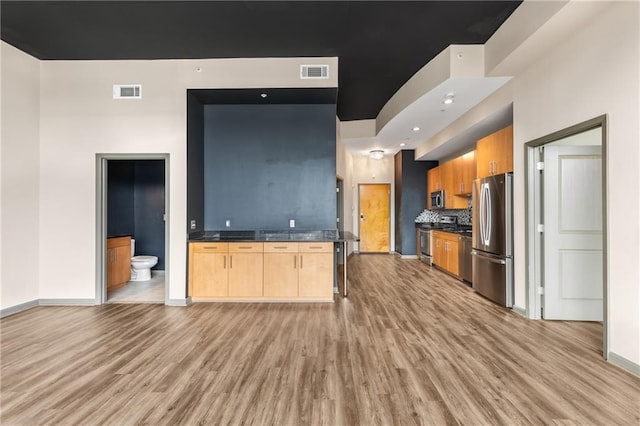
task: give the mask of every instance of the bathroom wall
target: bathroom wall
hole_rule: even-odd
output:
[[[107,232],[109,236],[130,235],[136,239],[136,254],[158,256],[158,264],[152,269],[159,270],[165,270],[165,228],[163,215],[165,206],[165,196],[164,185],[165,181],[164,160],[109,160],[108,165],[108,207]]]

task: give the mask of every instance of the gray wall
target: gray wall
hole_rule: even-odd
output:
[[[427,171],[438,165],[438,161],[415,161],[415,150],[402,150],[394,156],[395,190],[395,251],[403,255],[416,255],[416,242],[415,219],[427,206]]]
[[[225,219],[231,219],[231,229],[288,229],[290,219],[296,219],[296,229],[335,229],[336,209],[336,106],[329,104],[271,105],[205,105],[204,110],[204,209],[206,230],[225,229]]]
[[[187,162],[188,166],[187,179],[187,232],[198,232],[204,230],[204,118],[204,106],[193,95],[188,93],[187,96]],[[191,220],[195,220],[196,224],[195,229],[191,229]]]
[[[165,270],[165,226],[163,217],[165,205],[165,167],[164,160],[108,160],[107,236],[130,235],[136,239],[136,254],[140,255],[158,256],[158,264],[152,269]]]

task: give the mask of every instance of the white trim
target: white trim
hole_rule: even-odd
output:
[[[400,255],[400,258],[403,259],[418,259],[418,256],[416,255]]]
[[[527,314],[526,309],[519,306],[514,305],[512,308],[513,312],[523,317],[527,318]]]
[[[39,299],[38,306],[96,306],[96,299],[72,298],[56,298],[54,299]]]
[[[165,304],[166,306],[177,307],[185,307],[191,305],[192,303],[191,297],[188,297],[184,299],[167,299],[167,301]]]
[[[39,304],[38,298],[34,300],[29,301],[0,310],[0,318],[2,318],[22,312],[38,306]]]
[[[625,358],[615,353],[610,351],[607,358],[608,362],[633,374],[640,377],[640,364],[637,364],[632,361]]]

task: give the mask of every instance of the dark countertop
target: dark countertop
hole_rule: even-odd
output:
[[[472,233],[472,227],[468,225],[458,225],[454,227],[444,227],[438,223],[430,223],[416,223],[416,228],[422,230],[435,230],[445,232],[453,233],[458,235],[471,237]]]
[[[223,230],[221,231],[206,231],[189,235],[188,242],[211,242],[215,241],[230,242],[252,241],[257,242],[303,242],[307,241],[312,242],[332,242],[359,241],[359,238],[351,232],[339,232],[335,230],[252,230],[248,231],[244,230]]]

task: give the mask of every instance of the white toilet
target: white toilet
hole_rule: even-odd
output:
[[[141,255],[135,256],[135,240],[131,238],[131,281],[147,281],[151,279],[151,268],[158,263],[158,256],[143,256]]]

